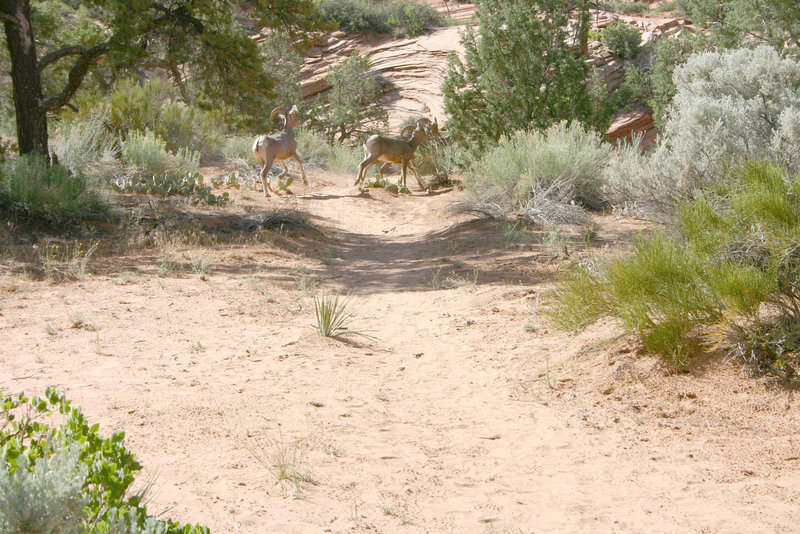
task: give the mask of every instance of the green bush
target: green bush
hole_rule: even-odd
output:
[[[499,144],[484,155],[469,172],[464,185],[478,197],[499,205],[510,216],[521,216],[533,223],[544,224],[555,222],[577,222],[583,219],[581,207],[572,205],[576,202],[589,209],[599,209],[603,204],[601,193],[601,171],[611,148],[602,142],[598,134],[585,131],[580,124],[562,122],[551,127],[544,132],[518,132],[507,138],[502,138]]]
[[[800,338],[800,256],[800,175],[786,173],[781,167],[769,162],[751,161],[735,166],[715,188],[681,205],[677,234],[671,237],[660,233],[636,241],[632,254],[606,263],[596,263],[575,268],[556,290],[553,317],[560,326],[571,329],[579,328],[604,316],[617,317],[628,330],[638,335],[647,350],[660,354],[673,363],[682,363],[690,353],[700,347],[715,346],[732,340],[738,353],[760,370],[785,370],[795,360]]]
[[[0,396],[0,532],[12,534],[90,533],[137,534],[141,532],[168,534],[208,534],[206,527],[185,525],[148,517],[142,494],[129,494],[135,475],[141,468],[134,455],[124,448],[124,432],[117,432],[107,439],[98,433],[98,425],[90,425],[82,412],[56,390],[48,388],[45,397]]]
[[[602,42],[605,46],[609,47],[614,55],[624,59],[630,59],[635,57],[641,51],[641,33],[639,29],[620,21],[617,22],[603,29],[601,33]]]
[[[154,130],[159,121],[163,105],[173,96],[174,89],[159,78],[156,77],[139,86],[134,80],[124,79],[117,83],[114,90],[108,98],[109,106],[109,126],[122,137],[129,131],[135,131]]]
[[[222,154],[223,135],[221,133],[224,129],[223,121],[215,112],[192,107],[180,102],[169,102],[164,104],[153,131],[157,136],[165,141],[167,150],[177,153],[182,147],[198,153],[203,161],[213,161],[221,158]]]
[[[337,23],[342,30],[348,33],[384,33],[392,31],[412,36],[421,35],[434,27],[442,24],[441,18],[437,11],[428,5],[414,0],[394,0],[387,2],[375,2],[368,0],[321,0],[318,5],[320,10],[326,18]]]
[[[145,173],[158,173],[164,171],[167,167],[168,156],[166,150],[166,142],[161,139],[149,130],[143,132],[136,130],[130,132],[126,138],[121,142],[121,154],[123,159],[126,164],[136,167]]]
[[[7,209],[14,218],[28,223],[56,227],[74,224],[87,217],[105,211],[106,207],[98,195],[89,189],[82,175],[72,175],[66,167],[59,165],[49,165],[45,158],[34,156],[23,156],[17,159],[6,161],[0,168],[0,207]]]

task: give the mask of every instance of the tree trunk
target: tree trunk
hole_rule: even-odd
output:
[[[42,88],[34,37],[31,23],[30,0],[0,0],[0,15],[3,19],[7,45],[10,54],[13,95],[16,114],[18,143],[20,154],[37,153],[48,156],[48,137],[46,111],[42,104]]]

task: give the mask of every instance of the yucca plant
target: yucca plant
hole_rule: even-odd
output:
[[[337,292],[330,294],[325,294],[323,291],[320,296],[314,296],[314,304],[317,323],[317,329],[320,334],[325,337],[336,337],[346,335],[362,335],[357,332],[349,330],[347,324],[353,315],[347,309],[349,302]]]

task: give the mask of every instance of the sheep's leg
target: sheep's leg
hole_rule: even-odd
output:
[[[366,169],[371,165],[377,161],[377,157],[372,157],[374,156],[367,155],[364,160],[360,163],[359,168],[359,173],[357,178],[353,185],[357,185],[363,180],[366,173]]]
[[[292,157],[298,164],[301,170],[303,181],[305,185],[308,185],[308,183],[304,169],[301,161],[296,153],[292,153]]]
[[[415,165],[413,159],[412,159],[410,160],[409,161],[409,165],[414,174],[417,181],[421,189],[425,189],[425,187],[421,181]]]
[[[380,167],[378,172],[379,174],[380,180],[384,180],[384,171],[392,165],[392,163],[388,162],[386,162]]]
[[[407,167],[408,169],[409,160],[404,160],[402,161],[401,170],[401,182],[402,186],[407,187],[406,183]]]
[[[260,173],[265,197],[270,197],[270,189],[271,191],[270,182],[271,180],[268,174],[271,169],[273,161],[269,158],[266,158],[263,163],[262,169]]]
[[[285,176],[289,173],[289,169],[285,161],[286,160],[280,160],[280,162],[284,169],[284,171],[279,174],[278,178],[279,180]]]

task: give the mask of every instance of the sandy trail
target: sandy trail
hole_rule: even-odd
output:
[[[57,285],[6,275],[0,302],[0,390],[39,393],[56,384],[107,433],[121,428],[148,473],[158,473],[150,509],[178,520],[204,523],[215,532],[793,532],[800,519],[798,408],[790,390],[768,389],[716,358],[700,359],[687,374],[667,377],[654,360],[640,356],[612,324],[602,324],[576,337],[550,332],[542,315],[543,291],[555,272],[554,247],[510,241],[498,224],[458,222],[446,209],[459,195],[457,191],[396,197],[380,190],[363,196],[349,186],[349,178],[310,172],[311,188],[299,187],[293,204],[308,212],[320,232],[278,237],[281,243],[184,248],[170,252],[185,264],[184,270],[158,276],[163,252],[136,253],[106,260],[96,274]],[[351,328],[373,336],[333,340],[319,337],[313,327],[313,289],[338,289],[350,295]],[[610,246],[636,231],[636,224],[602,220],[597,241]],[[256,212],[285,202],[257,198],[249,201]],[[191,272],[201,257],[209,272]],[[278,471],[295,480],[279,480]]]

